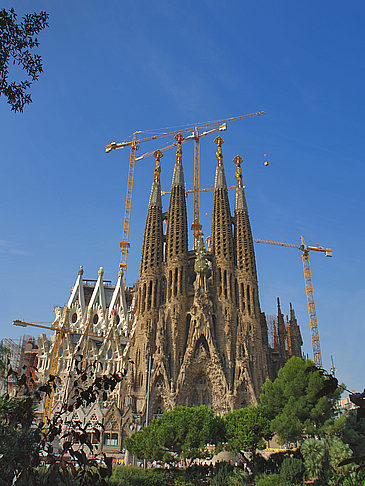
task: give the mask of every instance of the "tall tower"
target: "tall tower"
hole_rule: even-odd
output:
[[[240,368],[245,361],[246,380],[253,388],[255,397],[258,397],[262,385],[267,376],[268,369],[267,358],[267,332],[266,321],[260,310],[257,275],[253,241],[246,200],[244,191],[241,165],[242,159],[239,155],[233,159],[236,165],[235,220],[235,239],[236,275],[235,286],[237,297],[238,318],[237,343],[237,363]]]
[[[186,307],[187,273],[188,233],[185,188],[182,160],[182,143],[183,137],[180,133],[175,136],[177,146],[175,163],[171,187],[171,194],[167,219],[165,255],[165,277],[167,284],[165,323],[165,336],[167,348],[167,364],[171,382],[175,384],[183,356],[186,334]]]
[[[138,313],[139,317],[135,331],[135,341],[132,349],[131,364],[128,377],[129,387],[134,387],[134,394],[137,400],[144,400],[147,386],[145,371],[148,365],[148,357],[155,352],[156,329],[159,316],[159,309],[164,294],[162,274],[163,252],[163,226],[160,175],[161,170],[160,163],[162,153],[158,150],[154,154],[156,160],[155,164],[154,175],[150,196],[143,240],[140,272],[138,302]]]
[[[219,304],[217,308],[217,323],[215,331],[218,345],[222,356],[223,363],[227,373],[228,382],[231,389],[233,385],[235,352],[234,345],[236,338],[236,300],[234,284],[235,279],[234,275],[235,271],[234,260],[234,241],[232,227],[233,222],[230,209],[227,187],[223,164],[222,144],[223,140],[219,135],[214,141],[217,145],[217,149],[216,156],[217,160],[215,176],[212,222],[212,236],[213,266],[214,280],[216,284],[217,299]]]

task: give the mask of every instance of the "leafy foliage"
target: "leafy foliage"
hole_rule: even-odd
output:
[[[272,435],[270,428],[270,421],[265,415],[262,406],[251,407],[235,410],[227,414],[225,418],[227,444],[226,449],[235,454],[240,453],[244,456],[249,463],[244,451],[250,452],[253,455],[251,460],[253,468],[255,467],[256,450],[264,448],[265,440],[269,439]]]
[[[327,387],[328,378],[321,375],[320,371],[316,369],[311,361],[304,361],[297,357],[292,357],[279,372],[278,376],[274,382],[267,380],[264,385],[260,399],[266,413],[271,420],[271,431],[277,434],[281,443],[300,441],[307,436],[316,436],[324,432],[326,427],[333,423],[334,417],[335,403],[342,392],[332,383],[331,387]],[[331,395],[323,394],[323,390],[330,391]]]
[[[322,439],[309,438],[304,441],[301,447],[301,452],[303,456],[306,474],[309,479],[316,479],[323,484],[335,485],[340,484],[342,480],[349,476],[354,475],[352,466],[339,466],[339,462],[352,456],[352,452],[348,445],[343,443],[338,437],[333,436]]]
[[[289,484],[301,483],[303,475],[304,469],[303,462],[300,458],[290,457],[285,457],[281,465],[280,474],[284,481],[285,481]]]
[[[27,476],[29,472],[29,467],[38,465],[38,450],[40,439],[40,432],[39,428],[32,428],[34,418],[33,403],[31,397],[21,400],[14,398],[5,397],[0,399],[0,485],[11,484],[13,477],[22,474]]]
[[[48,25],[49,14],[42,11],[40,13],[26,14],[23,18],[23,22],[16,23],[17,15],[13,9],[7,11],[3,8],[0,12],[0,97],[2,93],[7,99],[13,111],[23,111],[24,106],[32,101],[31,96],[27,91],[33,82],[39,78],[39,74],[43,71],[42,60],[40,56],[36,54],[32,54],[31,50],[40,45],[36,35]],[[18,83],[14,81],[9,82],[9,65],[11,61],[19,66],[26,74],[26,78]]]
[[[177,462],[181,460],[188,461],[189,465],[197,458],[206,458],[212,456],[207,448],[207,444],[217,444],[222,441],[224,434],[223,420],[219,417],[215,417],[213,411],[202,405],[198,407],[177,407],[171,411],[166,413],[161,417],[152,421],[149,426],[139,431],[134,433],[131,437],[126,439],[126,448],[136,457],[171,463]]]

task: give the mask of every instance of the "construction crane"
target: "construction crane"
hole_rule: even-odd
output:
[[[302,253],[302,258],[305,284],[310,326],[312,344],[313,350],[314,362],[317,367],[322,368],[322,360],[319,335],[313,288],[309,257],[309,251],[315,251],[325,253],[325,256],[332,257],[332,248],[324,248],[320,246],[310,246],[306,245],[303,236],[300,235],[301,245],[272,240],[267,240],[258,238],[254,238],[254,242],[299,249]]]
[[[179,133],[183,134],[191,132],[193,133],[186,137],[183,143],[194,139],[194,223],[198,223],[196,226],[197,230],[199,226],[199,196],[200,162],[200,138],[208,134],[207,131],[214,134],[214,131],[225,130],[228,123],[242,119],[257,117],[266,114],[263,111],[254,113],[243,115],[187,127],[177,130],[165,132],[150,136],[144,137],[138,139],[137,136],[141,131],[134,132],[132,140],[118,143],[114,141],[104,147],[107,154],[113,150],[121,148],[130,147],[130,153],[128,177],[126,198],[122,240],[120,244],[121,250],[121,254],[120,267],[123,271],[123,280],[126,281],[127,259],[128,251],[130,247],[129,235],[134,178],[135,162],[153,154],[154,150],[143,155],[137,158],[136,154],[140,144],[162,139],[162,138],[173,137]],[[160,149],[162,152],[174,146],[174,143]],[[194,229],[194,237],[196,231]]]
[[[89,316],[86,332],[83,333],[59,328],[41,325],[36,323],[32,323],[20,320],[14,320],[13,325],[24,327],[30,326],[50,330],[56,331],[54,344],[52,352],[49,375],[57,376],[59,357],[62,340],[62,337],[66,334],[72,334],[97,338],[102,338],[102,336],[89,332],[90,325],[91,321]],[[52,408],[54,395],[54,387],[52,387],[51,393],[46,395],[43,419],[44,425],[49,418],[50,420]],[[70,310],[66,307],[63,314],[62,320],[64,323]]]

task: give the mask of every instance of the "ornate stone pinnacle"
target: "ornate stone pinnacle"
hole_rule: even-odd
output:
[[[98,272],[98,275],[101,276],[105,275],[104,274],[103,266],[102,268],[101,266]]]
[[[176,159],[176,164],[181,165],[182,163],[182,150],[181,145],[184,138],[181,133],[178,133],[175,137],[176,142],[177,140]]]
[[[154,175],[154,182],[159,183],[160,183],[160,177],[161,169],[160,160],[163,156],[163,154],[160,150],[156,150],[153,154],[156,160],[155,162]]]
[[[236,165],[235,177],[237,182],[237,187],[243,187],[243,180],[242,175],[241,164],[243,160],[238,154],[233,160],[233,161]]]
[[[223,139],[219,136],[213,141],[217,144],[217,150],[216,154],[217,160],[217,167],[223,167],[223,160],[222,147],[221,147],[223,142],[224,143]]]

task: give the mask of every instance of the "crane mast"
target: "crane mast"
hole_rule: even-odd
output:
[[[302,257],[305,285],[306,293],[310,326],[313,355],[315,365],[321,368],[323,367],[317,318],[315,304],[312,278],[310,266],[309,251],[313,251],[324,252],[326,257],[332,257],[332,248],[324,248],[320,246],[307,246],[302,235],[300,235],[301,243],[300,245],[273,240],[267,240],[259,238],[254,238],[255,243],[260,243],[299,249],[302,253]]]

